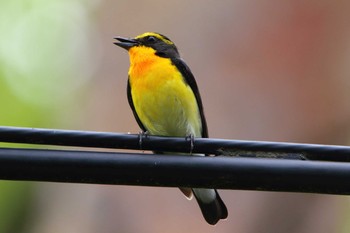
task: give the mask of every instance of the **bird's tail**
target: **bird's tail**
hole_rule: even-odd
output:
[[[205,219],[209,224],[214,225],[221,219],[226,219],[228,215],[227,209],[224,203],[218,193],[217,190],[213,189],[205,189],[195,188],[193,189],[192,189],[195,197],[198,203],[203,215]]]

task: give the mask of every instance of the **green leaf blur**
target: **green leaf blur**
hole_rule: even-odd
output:
[[[87,4],[79,0],[64,0],[60,1],[48,0],[18,0],[14,1],[0,1],[0,125],[7,126],[41,127],[58,128],[60,123],[60,115],[62,111],[68,111],[76,105],[72,100],[91,77],[96,66],[92,61],[95,57],[90,54],[89,44],[94,34],[91,32],[88,12],[92,4]],[[31,183],[1,181],[0,186],[0,233],[25,232],[24,227],[28,218],[31,200]],[[11,146],[11,144],[0,143],[0,146]]]

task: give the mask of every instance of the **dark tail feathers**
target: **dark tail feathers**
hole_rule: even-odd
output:
[[[207,203],[199,199],[196,194],[195,191],[193,192],[195,196],[203,215],[205,219],[209,224],[214,225],[221,219],[226,219],[228,215],[228,212],[226,207],[224,203],[218,193],[216,189],[215,191],[216,197],[213,201]]]

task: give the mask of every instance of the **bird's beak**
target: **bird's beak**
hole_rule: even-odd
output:
[[[115,42],[114,44],[123,48],[127,50],[131,49],[130,48],[139,44],[138,41],[137,41],[134,39],[119,37],[120,36],[113,38],[117,40],[120,42]]]

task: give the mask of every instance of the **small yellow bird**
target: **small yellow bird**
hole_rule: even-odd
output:
[[[189,68],[180,56],[176,46],[169,38],[161,34],[152,32],[147,32],[133,38],[116,37],[117,42],[115,44],[127,50],[130,57],[130,66],[128,74],[127,96],[129,103],[137,122],[143,131],[151,135],[181,137],[209,137],[200,94],[195,79]],[[217,191],[213,189],[189,188],[179,188],[189,199],[194,195],[199,205],[204,217],[208,223],[214,225],[221,219],[227,218],[228,214],[227,209]]]

